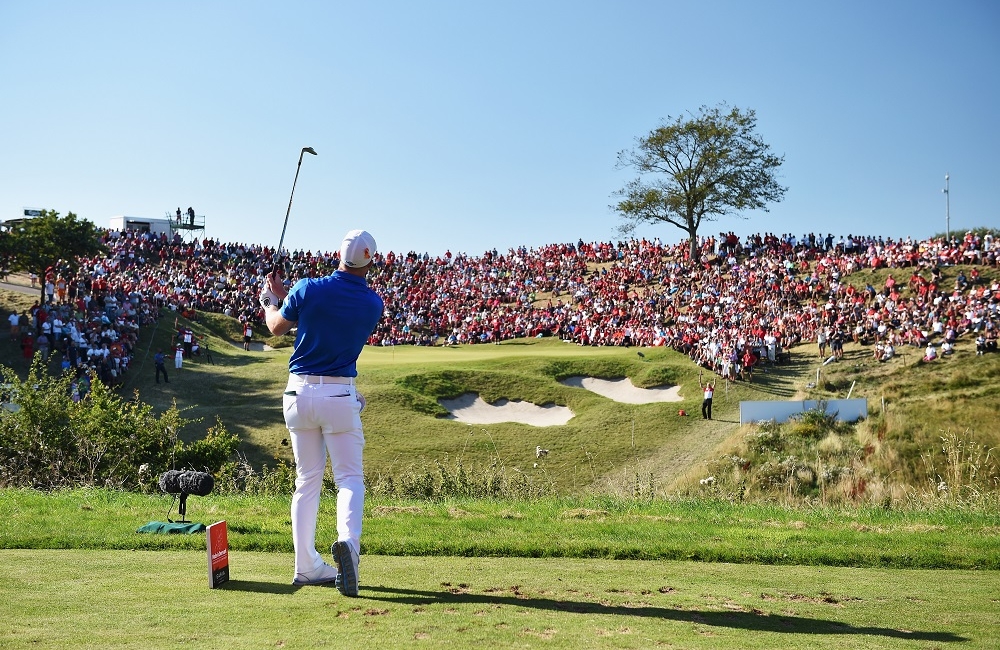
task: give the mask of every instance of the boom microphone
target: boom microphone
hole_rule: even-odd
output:
[[[179,483],[179,477],[183,472],[176,470],[169,470],[161,475],[158,482],[159,487],[162,492],[173,494],[179,494],[181,491]]]
[[[181,523],[186,523],[186,500],[189,495],[206,496],[211,493],[214,488],[214,479],[212,475],[204,472],[169,470],[161,475],[157,482],[162,492],[179,495],[178,513],[181,517]]]
[[[161,475],[158,482],[161,491],[172,494],[187,494],[199,496],[206,496],[211,493],[214,488],[214,479],[212,475],[204,472],[169,470]]]
[[[180,492],[199,496],[206,496],[211,493],[214,487],[214,479],[211,474],[203,472],[188,471],[182,473],[179,479]]]

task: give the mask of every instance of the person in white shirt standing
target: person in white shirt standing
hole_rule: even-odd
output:
[[[702,414],[704,419],[712,420],[712,405],[716,381],[714,378],[704,382],[701,372],[699,374],[699,385],[703,392]]]
[[[10,326],[10,340],[15,342],[19,340],[20,336],[20,317],[17,311],[15,309],[8,318]]]
[[[253,333],[252,328],[249,321],[244,324],[243,333],[243,340],[244,344],[243,347],[245,351],[250,351],[250,344],[252,339]]]

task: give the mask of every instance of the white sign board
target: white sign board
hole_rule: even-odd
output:
[[[774,420],[779,423],[787,422],[791,417],[804,412],[825,407],[825,412],[836,416],[837,420],[852,422],[868,417],[867,399],[839,399],[821,401],[813,400],[791,401],[740,401],[740,425],[752,422]]]

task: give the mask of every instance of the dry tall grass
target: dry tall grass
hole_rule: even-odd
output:
[[[957,506],[997,508],[1000,504],[1000,469],[996,450],[975,440],[969,431],[962,435],[948,432],[941,436],[939,445],[920,455],[923,473],[915,481],[899,469],[902,463],[900,453],[887,439],[886,433],[899,425],[897,416],[887,413],[853,425],[838,423],[831,417],[816,412],[782,425],[766,422],[743,426],[718,457],[688,472],[678,492],[684,496],[706,495],[733,500],[770,501],[788,505],[804,504],[894,507],[921,507],[945,502]]]

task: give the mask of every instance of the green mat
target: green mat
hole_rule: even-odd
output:
[[[175,523],[155,522],[156,521],[147,523],[136,531],[142,533],[171,534],[192,534],[205,532],[206,526],[200,523]]]

